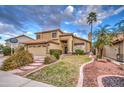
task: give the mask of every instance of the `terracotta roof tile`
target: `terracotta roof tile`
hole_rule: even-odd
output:
[[[31,40],[33,41],[23,42],[23,44],[31,45],[34,44],[43,44],[50,43],[59,44],[59,43],[49,40],[48,41],[38,40]]]

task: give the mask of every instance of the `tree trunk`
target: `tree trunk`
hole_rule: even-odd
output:
[[[101,48],[100,51],[100,58],[104,57],[103,56],[103,48]]]
[[[91,53],[92,51],[92,38],[93,34],[92,36],[92,30],[93,26],[91,22]]]

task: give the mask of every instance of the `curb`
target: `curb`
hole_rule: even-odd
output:
[[[118,75],[102,75],[97,77],[98,86],[100,87],[104,87],[103,83],[102,82],[102,78],[111,76],[124,77],[124,76]]]
[[[92,58],[92,60],[87,63],[83,63],[85,64],[81,65],[79,75],[78,84],[77,82],[77,87],[82,87],[83,85],[84,73],[83,69],[84,71],[84,66],[85,66],[93,62],[94,62],[94,58]]]

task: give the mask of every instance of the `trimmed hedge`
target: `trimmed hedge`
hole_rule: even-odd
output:
[[[2,70],[6,70],[4,71],[15,69],[19,67],[24,66],[28,64],[33,62],[33,58],[32,54],[31,54],[27,51],[26,50],[22,50],[22,47],[11,56],[7,59],[5,60],[2,66]]]
[[[58,52],[54,52],[52,55],[57,59],[61,58],[60,57],[60,54]]]
[[[61,55],[62,54],[62,50],[56,49],[50,49],[50,55],[51,55],[56,52],[60,54]]]
[[[56,49],[51,49],[50,51],[50,55],[52,55],[57,59],[59,59],[61,54],[62,54],[62,50]]]
[[[46,56],[44,62],[44,64],[49,64],[54,62],[58,60],[53,56]]]
[[[84,53],[84,51],[80,49],[76,49],[75,52],[77,55],[83,55]]]

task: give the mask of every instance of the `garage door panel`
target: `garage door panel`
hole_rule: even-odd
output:
[[[39,56],[46,55],[46,47],[40,46],[42,47],[35,47],[37,46],[33,47],[34,46],[30,47],[29,46],[28,51],[34,55],[35,56]]]

